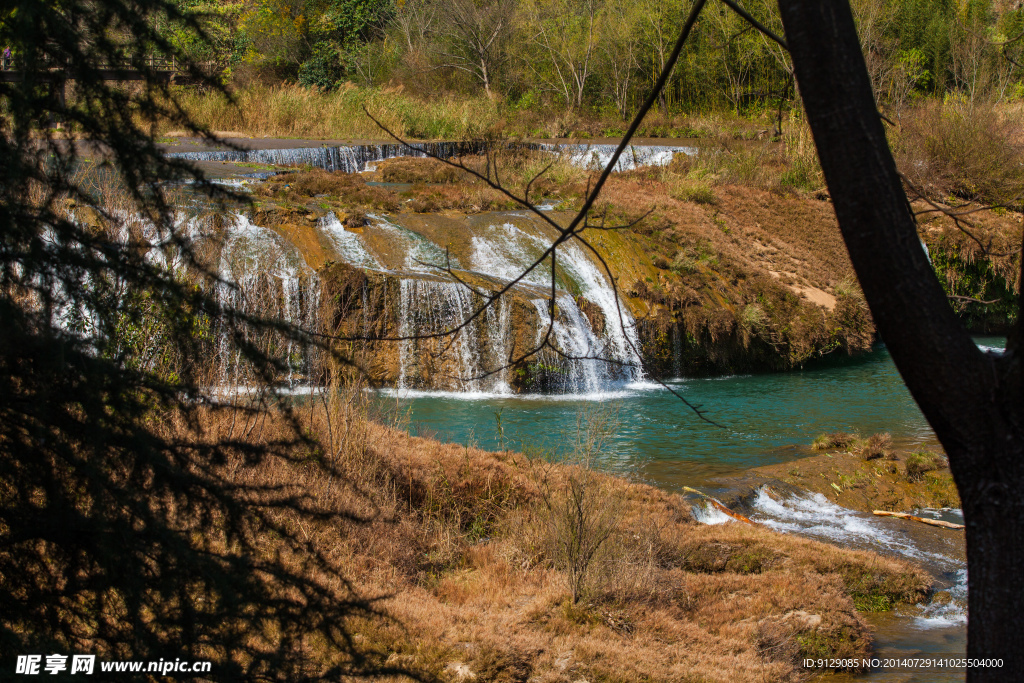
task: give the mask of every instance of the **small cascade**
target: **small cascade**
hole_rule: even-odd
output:
[[[557,309],[567,318],[559,324],[577,328],[572,337],[572,355],[602,358],[611,371],[605,379],[617,378],[635,382],[644,378],[634,320],[605,277],[578,245],[570,243],[558,248],[557,261],[566,281],[564,285],[578,290],[583,299],[598,307],[605,322],[603,333],[607,343],[595,343],[592,326],[572,297],[564,296],[558,298]],[[549,239],[526,231],[511,223],[492,226],[486,234],[473,237],[472,269],[507,281],[517,277],[545,251],[550,243]],[[546,262],[524,277],[523,282],[540,287],[549,287],[551,279],[550,265]],[[539,313],[548,316],[546,302]],[[571,320],[578,315],[579,321]],[[564,350],[570,347],[558,346]]]
[[[946,554],[945,546],[926,543],[935,536],[927,531],[923,536],[910,533],[913,527],[890,519],[882,520],[867,513],[854,511],[835,504],[819,493],[808,493],[779,496],[763,485],[757,491],[752,503],[754,520],[777,531],[805,535],[846,547],[866,549],[907,558],[923,564],[939,575],[938,584],[946,584],[949,599],[907,609],[915,627],[922,629],[942,628],[966,623],[967,570],[963,563]],[[961,513],[957,511],[918,511],[919,516],[938,517],[944,512],[963,522]],[[698,519],[705,523],[716,523],[716,520]]]
[[[368,268],[378,270],[384,269],[381,263],[369,252],[356,234],[345,229],[335,214],[331,212],[318,222],[318,229],[328,237],[340,259],[347,264],[362,268]]]
[[[399,283],[398,329],[400,338],[398,389],[427,388],[467,392],[485,391],[507,393],[507,382],[502,382],[500,375],[481,377],[487,370],[482,362],[484,344],[480,332],[480,318],[468,321],[480,303],[466,287],[456,282],[430,279],[402,278]],[[462,325],[455,335],[446,334]]]
[[[682,332],[678,324],[671,327],[672,356],[672,369],[673,377],[678,378],[682,377]]]
[[[554,361],[567,367],[561,386],[557,387],[561,392],[580,394],[597,392],[603,388],[608,377],[602,357],[603,345],[593,332],[585,316],[570,296],[564,295],[556,298],[556,308],[560,317],[552,322],[548,300],[540,299],[533,300],[539,319],[536,341],[538,345],[542,343],[550,325],[554,344],[567,358],[558,358]]]
[[[600,355],[613,365],[614,374],[627,381],[634,382],[642,381],[644,377],[641,358],[638,352],[640,346],[633,318],[595,263],[589,259],[580,247],[572,242],[561,248],[559,257],[563,268],[567,270],[571,278],[580,286],[581,296],[599,307],[605,321],[604,330],[607,341],[607,352]],[[574,306],[576,312],[580,311],[579,306]]]
[[[382,377],[392,377],[398,388],[510,394],[523,389],[579,394],[603,391],[610,385],[644,379],[633,320],[604,276],[575,244],[559,248],[556,320],[551,322],[546,298],[551,282],[550,265],[542,264],[453,336],[441,336],[457,327],[486,305],[486,293],[516,278],[546,250],[551,240],[527,220],[520,226],[509,222],[478,226],[469,241],[470,253],[462,262],[419,233],[379,215],[370,215],[366,233],[346,232],[332,215],[320,225],[335,243],[340,257],[352,266],[380,271],[380,277],[391,283],[380,290],[398,300],[382,314],[393,321],[393,334],[399,338],[393,370],[381,369]],[[553,329],[547,346],[512,375],[514,369],[503,366],[542,342],[549,323]],[[386,253],[386,266],[367,249],[370,244]],[[447,263],[455,277],[435,267]],[[576,298],[567,290],[581,292]]]
[[[376,163],[391,158],[433,156],[443,158],[486,153],[491,147],[486,142],[420,142],[407,145],[393,143],[285,148],[218,150],[168,153],[168,157],[200,162],[235,162],[281,166],[308,166],[325,170],[352,173],[374,170]],[[507,145],[519,149],[546,151],[559,155],[566,155],[573,165],[600,171],[608,163],[617,146],[613,144],[574,144],[517,142]],[[623,152],[613,170],[620,172],[650,165],[667,166],[677,153],[695,155],[698,148],[686,146],[630,145]]]
[[[488,143],[460,142],[422,142],[407,144],[375,144],[305,147],[282,149],[254,149],[220,150],[170,153],[168,157],[200,162],[236,162],[288,166],[309,166],[326,170],[353,173],[365,171],[376,162],[398,157],[414,157],[435,156],[443,158],[473,154],[481,154],[487,151]],[[536,145],[526,144],[532,149]]]
[[[511,349],[512,332],[511,327],[511,311],[512,307],[507,298],[502,298],[494,305],[487,308],[485,315],[489,356],[495,365],[500,367],[491,380],[494,392],[500,394],[513,394],[509,379],[510,368],[507,367]],[[487,371],[492,372],[493,368]]]
[[[462,269],[459,261],[437,245],[421,235],[404,227],[394,224],[383,217],[368,213],[368,217],[376,227],[388,233],[389,240],[393,246],[400,247],[405,256],[402,269],[415,272],[432,273],[437,273],[440,268]]]
[[[691,156],[698,154],[697,148],[688,146],[628,145],[612,170],[619,172],[628,171],[643,166],[664,166],[669,165],[677,152]],[[618,144],[545,144],[540,145],[541,149],[567,156],[573,165],[593,170],[601,170],[609,163]]]

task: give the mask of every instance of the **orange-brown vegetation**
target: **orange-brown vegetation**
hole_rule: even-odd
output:
[[[902,112],[899,129],[891,134],[898,163],[913,191],[941,201],[951,197],[960,201],[974,201],[986,204],[1006,204],[1020,208],[1024,194],[1024,127],[1021,123],[1019,104],[1007,106],[951,98],[945,102],[926,100]]]
[[[787,463],[756,468],[748,473],[752,479],[746,483],[754,485],[776,481],[821,494],[845,507],[865,511],[877,510],[906,511],[922,508],[960,507],[960,499],[946,460],[937,445],[933,451],[916,444],[896,444],[888,433],[876,434],[864,439],[855,434],[833,433],[817,437],[812,448],[820,454]]]
[[[372,661],[420,672],[426,679],[496,681],[656,680],[673,681],[793,681],[807,678],[798,663],[803,656],[853,657],[869,652],[871,635],[854,606],[920,601],[929,589],[927,576],[907,563],[743,525],[705,526],[695,523],[683,498],[642,484],[583,470],[509,452],[496,453],[423,439],[368,421],[357,399],[323,396],[296,408],[295,416],[304,431],[318,438],[307,449],[251,466],[240,455],[217,468],[229,482],[270,486],[275,495],[290,493],[304,506],[340,515],[319,521],[294,516],[284,507],[267,511],[286,530],[338,569],[338,576],[320,576],[329,592],[378,598],[379,617],[354,616],[346,626],[358,647]],[[554,550],[550,510],[574,479],[599,490],[602,503],[615,506],[614,529],[595,557],[580,601],[573,604],[565,570]],[[253,419],[225,419],[205,424],[205,438],[231,438],[273,443],[287,423],[280,413]],[[320,641],[307,642],[311,671],[339,662],[339,655]],[[253,634],[254,645],[273,643],[269,634]],[[266,552],[275,552],[274,534],[267,529]],[[296,568],[306,566],[300,553],[288,557]]]

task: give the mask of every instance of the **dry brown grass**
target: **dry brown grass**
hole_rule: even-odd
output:
[[[866,460],[870,460],[885,457],[888,459],[893,459],[894,455],[891,433],[877,433],[870,436],[864,443],[861,449],[861,456]]]
[[[476,96],[454,93],[439,96],[429,88],[419,96],[401,87],[363,88],[348,84],[331,93],[289,84],[276,86],[257,85],[233,91],[233,103],[217,93],[192,91],[180,92],[180,100],[191,120],[219,131],[232,131],[241,135],[333,139],[359,138],[380,140],[386,136],[364,113],[363,106],[398,135],[427,139],[451,139],[505,134],[536,138],[612,138],[622,135],[627,124],[617,116],[592,112],[576,112],[540,107],[525,110],[505,106],[482,95]],[[685,138],[699,137],[725,141],[766,138],[772,124],[767,120],[757,120],[725,113],[667,115],[652,111],[637,132],[640,137]]]
[[[342,202],[348,207],[356,209],[395,211],[399,209],[400,203],[394,194],[380,187],[367,185],[366,180],[361,174],[334,173],[318,169],[279,174],[270,178],[254,187],[254,194],[261,198],[271,198],[279,202],[304,203],[327,198]]]
[[[834,449],[847,450],[853,446],[857,441],[859,437],[857,435],[843,432],[834,432],[827,434],[822,434],[813,441],[812,448],[815,450],[829,450]]]
[[[484,97],[442,97],[426,100],[405,94],[399,89],[365,89],[346,87],[327,93],[294,85],[257,86],[234,92],[230,101],[216,92],[185,91],[179,95],[180,102],[189,114],[189,120],[217,131],[232,131],[246,135],[319,139],[382,139],[387,136],[366,114],[363,107],[397,135],[422,139],[456,139],[480,136],[500,127],[502,123],[496,104]]]
[[[695,524],[682,497],[594,472],[592,484],[617,506],[615,530],[596,558],[587,598],[573,606],[563,571],[552,554],[544,508],[545,491],[558,493],[577,470],[509,452],[495,453],[417,438],[367,420],[357,393],[324,395],[296,410],[301,429],[318,436],[320,445],[252,466],[240,458],[223,463],[219,470],[229,481],[293,492],[315,508],[344,515],[333,520],[296,522],[286,509],[270,512],[353,583],[347,586],[331,575],[318,577],[340,595],[387,596],[378,605],[389,618],[355,618],[348,625],[358,646],[374,661],[408,667],[440,680],[514,681],[536,680],[791,681],[806,678],[798,666],[802,656],[853,656],[867,653],[871,636],[853,607],[866,597],[891,603],[920,600],[929,584],[923,573],[905,563],[741,525],[709,527]],[[237,437],[271,443],[288,428],[281,414],[265,414],[254,420],[221,418],[205,425],[207,439]],[[314,669],[340,656],[312,640],[307,646]],[[273,538],[265,539],[266,553],[278,547]],[[302,568],[302,556],[288,559]]]
[[[942,201],[949,197],[992,204],[1007,204],[1020,207],[1024,198],[1024,129],[1021,123],[1021,105],[997,105],[951,98],[944,102],[929,100],[909,109],[901,116],[901,126],[893,134],[899,167],[913,185],[931,198]]]

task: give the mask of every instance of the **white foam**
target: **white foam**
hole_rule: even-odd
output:
[[[717,525],[735,521],[734,519],[720,510],[716,507],[704,501],[702,501],[691,506],[691,513],[694,519],[700,523],[708,525]]]
[[[684,146],[639,145],[628,145],[612,170],[619,172],[631,170],[643,166],[664,166],[670,164],[676,152],[692,156],[698,152],[697,148]],[[541,147],[565,156],[573,165],[593,170],[601,170],[609,163],[618,144],[571,144],[561,145],[546,144]]]
[[[374,214],[367,214],[368,218],[372,220],[375,226],[389,233],[393,238],[392,242],[403,245],[405,253],[404,269],[415,272],[430,273],[438,273],[439,269],[448,268],[461,269],[459,261],[437,245],[421,235],[402,226],[396,225],[382,216]]]
[[[542,402],[601,402],[619,400],[634,397],[638,395],[635,391],[621,390],[599,391],[584,393],[543,394],[535,393],[516,394],[493,391],[459,391],[425,390],[401,388],[383,388],[368,390],[386,397],[402,399],[439,398],[469,401],[510,400],[508,399]]]
[[[772,496],[767,487],[760,487],[752,505],[759,513],[754,519],[767,526],[788,533],[796,532],[843,544],[886,549],[914,559],[937,562],[944,566],[951,566],[954,562],[948,557],[920,549],[905,535],[890,526],[886,526],[875,517],[834,504],[819,492],[790,496],[780,500]]]
[[[1006,353],[1006,349],[1001,347],[997,347],[979,344],[976,346],[985,353],[997,356],[1001,356]]]
[[[954,573],[955,583],[948,591],[951,597],[947,602],[908,607],[903,614],[913,618],[913,627],[920,629],[959,628],[967,622],[967,571],[961,562],[949,557],[918,548],[908,536],[900,533],[899,529],[872,516],[844,508],[829,501],[823,495],[816,493],[788,496],[780,500],[772,496],[766,487],[760,487],[753,505],[759,513],[751,518],[780,532],[801,534],[825,539],[844,547],[872,547],[897,553],[905,557],[935,565],[945,571]],[[921,511],[928,516],[956,514],[958,509]]]
[[[946,628],[965,625],[967,621],[967,568],[962,568],[956,572],[956,584],[947,590],[951,598],[947,603],[937,603],[933,602],[923,607],[920,614],[915,616],[914,625],[919,628],[924,629]]]
[[[335,214],[332,212],[318,222],[318,228],[330,238],[338,254],[346,264],[379,270],[384,269],[380,263],[366,248],[356,234],[345,229]]]

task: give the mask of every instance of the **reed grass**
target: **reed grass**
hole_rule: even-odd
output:
[[[247,136],[322,139],[383,139],[387,134],[368,116],[367,112],[398,136],[416,139],[461,139],[493,136],[503,121],[498,105],[486,98],[446,95],[425,101],[396,90],[346,87],[327,93],[293,85],[265,86],[260,85],[234,92],[230,100],[219,93],[184,90],[177,94],[181,104],[189,114],[190,120],[216,131],[226,131]],[[160,130],[161,135],[172,131],[167,124]]]
[[[254,85],[233,91],[230,100],[218,93],[183,88],[175,94],[192,121],[218,131],[232,132],[246,136],[323,139],[380,139],[386,136],[364,113],[364,107],[397,135],[420,139],[457,139],[506,136],[549,139],[558,138],[617,138],[625,132],[620,119],[600,112],[569,112],[544,107],[520,108],[490,98],[449,93],[428,97],[414,96],[400,87],[369,88],[348,84],[328,93],[287,83],[280,85]],[[638,132],[639,137],[696,138],[725,141],[758,139],[768,134],[768,120],[740,117],[729,113],[652,114],[643,122]],[[163,136],[175,130],[169,123],[158,129]]]
[[[710,681],[784,681],[798,675],[801,656],[862,656],[871,639],[853,604],[891,605],[922,600],[927,587],[926,575],[906,563],[742,525],[711,527],[694,524],[681,497],[579,467],[417,438],[367,419],[367,396],[356,385],[320,392],[294,410],[299,427],[320,446],[251,465],[240,455],[219,467],[227,481],[254,490],[294,492],[333,518],[320,523],[294,515],[285,507],[270,513],[281,528],[290,529],[352,582],[346,586],[336,577],[323,577],[325,590],[386,597],[379,604],[386,616],[378,620],[356,617],[347,625],[362,653],[373,661],[410,668],[430,678],[504,681],[514,672],[554,681],[585,679],[676,681],[694,677]],[[607,538],[588,569],[587,590],[574,602],[570,568],[557,549],[566,529],[551,523],[549,502],[557,512],[575,486],[613,512],[614,524],[595,527]],[[281,413],[209,416],[202,438],[273,444],[294,427]],[[312,671],[330,664],[341,655],[313,639],[306,644]],[[277,544],[269,537],[263,547],[272,553]],[[266,636],[254,633],[254,645]]]

